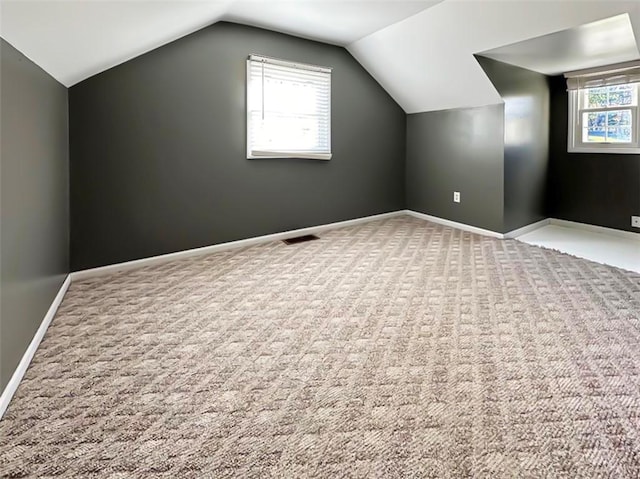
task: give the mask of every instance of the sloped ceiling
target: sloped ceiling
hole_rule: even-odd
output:
[[[501,103],[501,99],[472,55],[626,13],[636,34],[635,39],[640,39],[640,1],[588,0],[251,0],[0,0],[0,35],[67,87],[86,78],[220,20],[249,24],[346,47],[408,113]]]
[[[473,54],[628,12],[637,40],[640,29],[640,1],[583,1],[579,0],[535,1],[446,0],[446,1],[357,41],[347,47],[351,52],[408,113],[488,105],[502,102],[499,95],[475,59]]]
[[[266,28],[324,42],[345,46],[369,34],[432,6],[443,0],[252,0],[47,0],[0,0],[0,35],[7,41],[63,84],[69,86],[118,64],[221,20],[227,20]]]
[[[627,13],[594,22],[482,52],[480,55],[548,75],[557,75],[571,71],[588,69],[608,64],[628,62],[640,58],[640,54],[629,16]]]

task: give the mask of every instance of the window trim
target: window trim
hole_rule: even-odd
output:
[[[603,108],[592,109],[586,108],[580,108],[580,95],[589,88],[582,88],[568,90],[568,138],[567,151],[571,153],[593,153],[616,154],[640,154],[640,105],[636,106]],[[581,141],[582,129],[582,113],[592,111],[607,111],[620,110],[629,108],[632,112],[633,127],[632,132],[632,143],[585,143]],[[640,83],[635,83],[639,102],[640,102]]]
[[[245,84],[246,96],[246,116],[247,120],[246,127],[246,155],[247,159],[269,159],[292,158],[301,159],[330,160],[332,157],[331,138],[331,120],[332,116],[331,105],[332,73],[332,68],[290,61],[268,57],[263,55],[251,54],[246,61],[246,80]],[[249,84],[251,76],[251,64],[256,61],[260,61],[286,67],[325,73],[329,73],[329,92],[327,114],[329,121],[329,130],[327,135],[329,150],[327,153],[304,150],[266,150],[252,149],[250,132],[251,128],[251,116],[249,92],[250,92]]]

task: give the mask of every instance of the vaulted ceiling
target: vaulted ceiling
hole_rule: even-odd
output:
[[[290,0],[286,1],[252,0],[1,0],[0,34],[3,38],[66,86],[70,86],[86,78],[218,21],[225,20],[261,27],[324,42],[345,46],[359,39],[438,3],[443,0],[375,0],[371,1],[355,0]]]
[[[640,29],[640,1],[530,0],[447,0],[435,6],[359,40],[349,46],[349,50],[387,90],[408,113],[487,105],[501,102],[500,97],[473,55],[491,49],[574,27],[627,12],[638,40]]]
[[[626,13],[632,43],[640,40],[640,1],[592,0],[286,0],[71,0],[0,0],[0,35],[64,85],[70,86],[86,78],[218,21],[225,20],[261,27],[346,47],[408,113],[499,103],[501,99],[474,58],[474,54],[491,50],[495,54],[522,55],[522,45],[505,50],[500,48]],[[597,60],[586,50],[585,67],[620,57],[624,45],[627,57],[632,54],[629,42],[604,41]],[[582,64],[568,50],[567,55],[573,60],[571,70]]]
[[[626,13],[593,22],[500,47],[480,53],[481,55],[548,75],[556,75],[572,71],[599,67],[605,64],[621,63],[638,59],[640,54],[628,13]]]

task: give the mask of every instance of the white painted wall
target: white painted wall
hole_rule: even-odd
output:
[[[354,42],[347,48],[408,113],[478,106],[500,103],[501,99],[472,55],[479,52],[580,25],[623,13],[629,13],[636,35],[636,42],[640,37],[640,1],[528,0],[447,0],[442,3]]]

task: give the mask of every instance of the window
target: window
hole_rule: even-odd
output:
[[[247,62],[247,158],[306,158],[327,160],[331,158],[331,69],[279,60],[251,54]]]
[[[575,75],[567,74],[567,83],[569,91],[569,135],[568,150],[575,152],[640,153],[639,127],[640,119],[638,104],[640,88],[640,66],[626,64],[623,68],[616,68],[606,71],[599,70]]]

